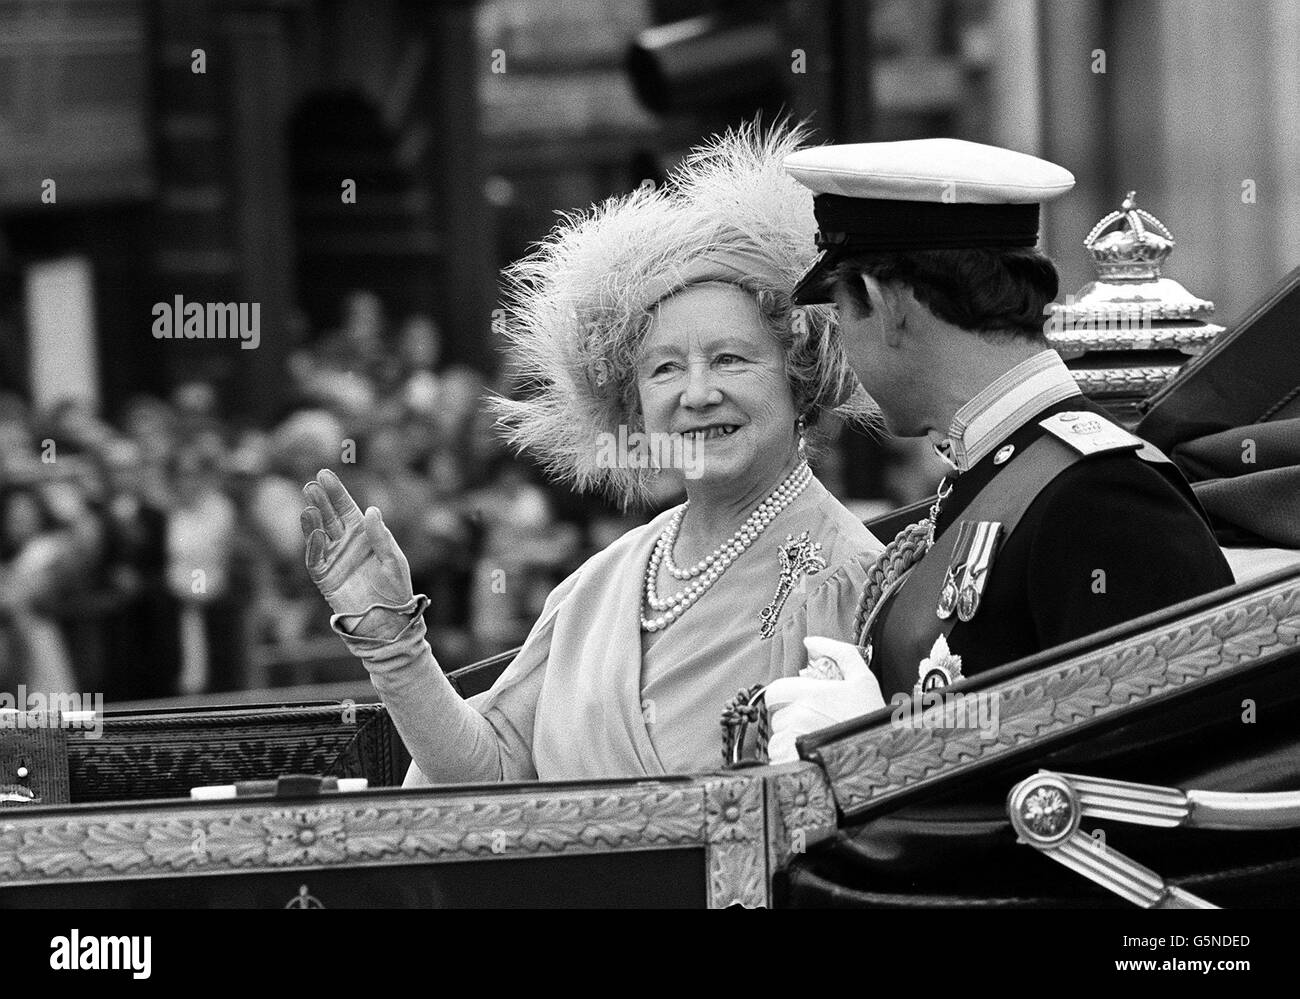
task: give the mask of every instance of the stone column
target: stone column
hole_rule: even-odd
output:
[[[289,188],[287,118],[294,96],[289,40],[289,15],[300,6],[299,0],[241,0],[217,6],[225,66],[209,66],[209,72],[228,73],[230,178],[235,192],[233,224],[243,300],[260,304],[260,343],[257,349],[238,350],[239,371],[232,394],[233,416],[241,421],[265,418],[278,406],[284,385],[283,362],[294,346],[290,318],[295,305],[293,282],[294,268],[293,223]]]
[[[429,3],[424,0],[407,0],[402,18],[424,37],[430,54],[412,106],[421,114],[429,137],[417,168],[432,192],[441,258],[438,319],[443,328],[449,359],[489,371],[499,363],[491,315],[498,299],[493,248],[492,218],[484,199],[483,143],[479,126],[478,81],[491,55],[478,41],[475,19],[475,3],[469,0]]]
[[[1113,78],[1121,58],[1111,41],[1104,0],[1079,0],[1066,4],[1048,4],[1039,6],[1042,156],[1071,170],[1077,179],[1074,191],[1044,207],[1044,249],[1057,262],[1061,277],[1061,296],[1073,294],[1096,275],[1082,241],[1099,217],[1116,205],[1117,180],[1111,155],[1113,143]]]

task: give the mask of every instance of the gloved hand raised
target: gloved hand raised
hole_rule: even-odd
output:
[[[793,762],[798,759],[795,742],[798,737],[877,710],[885,705],[878,681],[853,644],[823,637],[810,636],[803,638],[810,665],[801,670],[799,677],[780,677],[765,688],[764,699],[769,715],[770,734],[768,744],[768,759],[773,764]]]
[[[308,505],[301,514],[300,522],[306,543],[306,565],[311,578],[336,614],[360,615],[376,604],[400,607],[414,602],[409,564],[375,506],[368,508],[364,515],[336,475],[324,468],[303,490]],[[360,622],[354,632],[368,635],[368,619]],[[377,622],[382,616],[375,612]]]

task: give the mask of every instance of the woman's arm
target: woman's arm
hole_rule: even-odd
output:
[[[574,588],[580,571],[555,588],[518,655],[489,691],[467,702],[455,692],[433,655],[425,637],[424,611],[428,597],[413,595],[407,561],[374,507],[363,515],[337,477],[326,469],[304,491],[310,504],[302,515],[309,573],[336,613],[331,618],[332,628],[367,669],[419,771],[432,782],[487,782],[536,779],[532,750],[535,711],[548,660],[555,617],[562,599]]]
[[[406,617],[407,625],[392,639],[372,638],[348,632],[364,615],[334,615],[330,623],[354,655],[361,659],[419,771],[431,782],[490,782],[536,778],[531,755],[532,716],[543,671],[529,669],[527,682],[514,685],[509,697],[495,699],[496,724],[457,695],[435,659],[425,637],[423,613],[428,598],[417,597],[409,609],[392,609],[391,614]],[[519,659],[544,661],[544,651],[534,645],[521,651]]]
[[[413,595],[409,565],[375,507],[363,514],[333,472],[325,470],[303,490],[309,504],[301,516],[309,575],[335,612],[330,624],[363,663],[417,765],[430,779],[460,782],[525,778],[531,774],[531,721],[537,683],[516,685],[519,689],[501,708],[503,722],[494,723],[459,697],[443,674],[426,641],[422,614],[428,598]],[[521,714],[528,720],[517,725],[504,724],[511,714]],[[546,656],[534,642],[533,657],[539,666]],[[528,732],[526,743],[519,733]]]

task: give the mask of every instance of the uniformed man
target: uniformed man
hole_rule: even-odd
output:
[[[878,562],[861,604],[855,640],[879,681],[882,700],[938,687],[1232,583],[1232,574],[1187,483],[1165,456],[1118,426],[1080,393],[1069,370],[1045,340],[1044,324],[1059,285],[1055,265],[1038,250],[1039,204],[1071,189],[1074,176],[1057,165],[1012,151],[951,139],[814,147],[787,157],[786,170],[811,190],[822,255],[795,290],[796,304],[835,302],[846,348],[862,384],[881,407],[889,431],[904,437],[928,436],[949,467],[927,520],[902,532]],[[795,717],[818,716],[822,725],[878,706],[852,703],[800,678],[784,682],[772,722],[774,746],[793,747]],[[778,710],[809,695],[817,701],[814,710]]]

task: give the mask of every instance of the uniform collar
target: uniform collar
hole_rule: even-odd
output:
[[[975,465],[1001,442],[1033,416],[1050,406],[1080,392],[1076,381],[1056,351],[1047,349],[1022,362],[1002,375],[982,390],[957,411],[945,439],[935,446],[936,453],[960,474]]]

